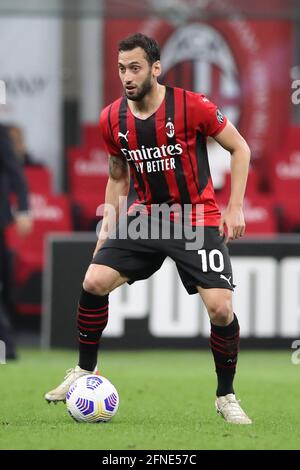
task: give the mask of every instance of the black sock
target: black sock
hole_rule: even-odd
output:
[[[230,324],[224,327],[211,324],[211,331],[210,344],[214,358],[218,381],[218,385],[216,395],[219,396],[223,396],[230,393],[234,393],[233,384],[237,361],[239,346],[239,324],[236,316],[234,313],[234,319]]]
[[[108,321],[108,295],[103,296],[99,296],[89,293],[82,288],[81,296],[78,305],[77,320],[79,349],[79,361],[78,365],[83,369],[93,371],[97,363],[98,350],[100,339]]]

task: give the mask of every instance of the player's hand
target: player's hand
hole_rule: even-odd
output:
[[[33,227],[33,221],[30,215],[19,213],[21,214],[16,214],[15,218],[17,231],[20,236],[24,237],[28,236],[31,232]]]
[[[226,237],[225,244],[230,240],[238,239],[243,236],[245,232],[245,221],[243,211],[241,207],[227,206],[221,218],[219,229],[220,235],[223,236],[226,232]]]

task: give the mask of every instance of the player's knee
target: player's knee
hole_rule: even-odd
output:
[[[225,326],[229,324],[232,320],[233,314],[231,301],[227,300],[223,300],[223,301],[212,304],[209,308],[209,313],[210,319],[212,323],[221,326]]]
[[[109,294],[110,290],[110,286],[104,276],[96,276],[95,274],[91,273],[87,273],[84,280],[83,285],[84,290],[92,294],[102,296]]]

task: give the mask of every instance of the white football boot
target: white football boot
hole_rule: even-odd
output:
[[[237,424],[252,424],[251,420],[246,414],[243,410],[240,405],[240,401],[236,399],[235,394],[230,393],[224,396],[217,397],[215,402],[215,406],[217,411],[227,422]]]
[[[85,375],[95,374],[100,375],[96,367],[93,371],[89,371],[82,369],[77,365],[76,367],[68,370],[63,382],[54,389],[45,394],[44,398],[50,403],[52,402],[56,404],[58,402],[66,402],[66,396],[70,386],[74,382],[79,378]]]

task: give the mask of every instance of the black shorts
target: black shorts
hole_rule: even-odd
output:
[[[188,250],[186,244],[192,241],[183,236],[179,240],[172,235],[169,239],[164,239],[160,235],[158,239],[148,238],[139,238],[135,239],[129,238],[108,238],[92,260],[92,264],[106,265],[116,270],[129,279],[129,285],[138,280],[147,279],[159,269],[168,255],[175,262],[181,281],[189,294],[194,294],[198,292],[196,286],[200,286],[204,288],[221,288],[233,290],[234,286],[233,281],[232,269],[227,246],[224,242],[224,236],[220,236],[218,227],[212,226],[194,228],[197,232],[201,231],[199,238],[203,238],[203,244]],[[120,221],[120,226],[127,225],[134,220],[135,216],[129,216]],[[175,223],[171,223],[173,228]]]

